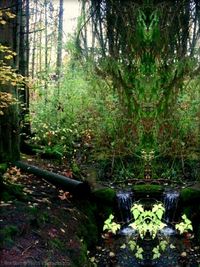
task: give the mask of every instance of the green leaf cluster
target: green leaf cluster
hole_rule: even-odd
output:
[[[193,229],[191,220],[189,220],[185,214],[183,216],[182,214],[182,219],[183,221],[175,225],[175,227],[180,233],[181,234],[186,233],[184,232],[192,231]]]
[[[116,234],[116,233],[120,228],[121,227],[120,224],[118,224],[114,222],[113,221],[114,217],[111,213],[109,217],[107,220],[105,220],[103,228],[103,231],[107,230],[112,233],[115,234]]]
[[[162,204],[160,203],[158,204],[154,204],[152,210],[144,210],[143,206],[140,204],[134,204],[131,209],[134,218],[134,222],[130,224],[130,226],[138,231],[140,237],[143,239],[148,232],[153,239],[156,237],[156,236],[159,230],[163,229],[163,228],[167,225],[162,222],[162,217],[165,210]]]

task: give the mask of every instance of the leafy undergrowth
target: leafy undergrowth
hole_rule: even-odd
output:
[[[81,203],[82,209],[78,208],[80,204],[78,200],[75,200],[71,194],[48,183],[44,180],[33,175],[22,173],[16,168],[12,168],[7,172],[5,189],[2,195],[0,205],[0,246],[1,252],[0,266],[84,266],[89,266],[87,255],[87,237],[88,233],[86,229],[91,220],[83,210],[83,203]],[[90,246],[97,236],[90,240]],[[93,228],[95,232],[94,224],[92,225]],[[86,228],[83,227],[85,224]]]

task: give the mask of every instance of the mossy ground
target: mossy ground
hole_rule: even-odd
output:
[[[162,197],[161,196],[163,191],[163,186],[159,185],[149,184],[138,184],[133,186],[132,189],[134,193],[135,197],[136,200],[142,198],[147,197],[154,198],[158,199]]]
[[[6,191],[1,194],[0,211],[0,236],[2,240],[0,244],[1,252],[1,258],[0,265],[20,266],[28,265],[37,266],[59,266],[90,267],[90,262],[86,253],[91,246],[95,247],[98,237],[98,229],[96,225],[96,207],[88,201],[82,200],[76,200],[73,196],[37,177],[21,173],[15,179],[14,185],[12,182],[14,177],[10,177],[9,186],[5,187]]]

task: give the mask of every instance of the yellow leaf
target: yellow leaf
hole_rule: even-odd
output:
[[[13,58],[13,56],[11,55],[6,55],[8,56],[3,57],[8,60]]]
[[[6,21],[5,20],[1,20],[0,23],[0,24],[5,25],[6,23]]]

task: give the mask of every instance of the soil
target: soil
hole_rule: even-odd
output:
[[[49,266],[47,267],[56,266],[90,266],[87,256],[87,249],[80,230],[83,226],[83,223],[87,224],[87,215],[79,208],[80,204],[80,200],[76,200],[69,192],[64,192],[61,188],[57,188],[46,181],[33,175],[24,173],[15,167],[11,167],[6,174],[7,185],[9,194],[4,192],[3,199],[0,203],[0,250],[0,266]],[[39,165],[47,169],[51,168],[55,170],[57,167],[50,163],[42,160]],[[32,163],[35,159],[31,158],[26,160]],[[14,189],[10,183],[18,184]],[[70,170],[65,170],[69,176]]]

